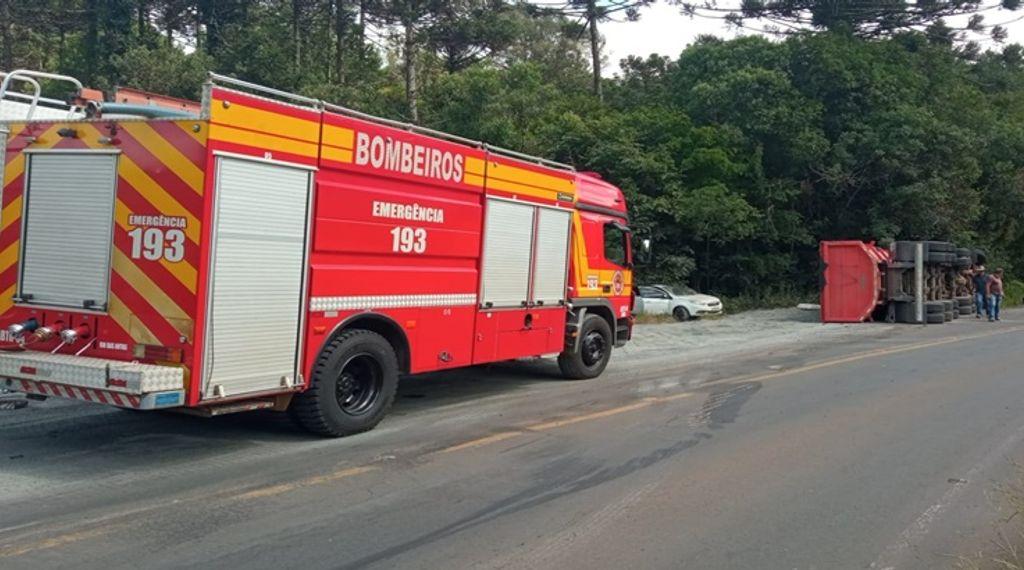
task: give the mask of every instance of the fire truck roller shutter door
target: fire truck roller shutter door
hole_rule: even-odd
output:
[[[484,232],[483,270],[481,303],[486,307],[521,307],[528,299],[535,208],[530,205],[488,198]]]
[[[212,249],[210,291],[204,367],[205,397],[210,398],[283,388],[296,384],[300,347],[312,172],[306,169],[285,165],[220,156],[218,160]]]
[[[536,235],[536,255],[533,280],[533,301],[539,305],[554,305],[564,301],[566,285],[570,212],[563,210],[541,207],[538,212]]]
[[[102,151],[56,151],[29,153],[28,176],[26,190],[19,297],[34,304],[96,309],[105,309],[109,292],[114,200],[117,177],[117,153]]]

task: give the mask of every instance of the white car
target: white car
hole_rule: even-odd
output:
[[[660,314],[671,315],[680,321],[686,321],[700,316],[720,314],[723,309],[722,301],[716,297],[700,293],[686,286],[653,285],[637,287],[636,314],[642,314],[655,315]]]

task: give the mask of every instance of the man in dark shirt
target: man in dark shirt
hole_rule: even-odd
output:
[[[977,319],[981,319],[983,314],[987,313],[987,295],[986,290],[987,288],[988,276],[983,265],[979,265],[974,269],[973,281],[975,301],[975,314]]]

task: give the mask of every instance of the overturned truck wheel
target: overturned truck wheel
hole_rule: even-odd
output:
[[[607,365],[610,358],[613,342],[611,329],[607,321],[599,315],[586,315],[579,331],[579,337],[575,349],[567,350],[560,354],[558,358],[558,364],[563,376],[567,379],[587,379],[599,376]]]
[[[359,329],[354,329],[342,333],[323,348],[314,367],[309,389],[295,396],[289,411],[302,427],[317,434],[334,437],[350,435],[370,430],[382,420],[394,401],[398,383],[398,365],[395,351],[387,340],[375,332]]]

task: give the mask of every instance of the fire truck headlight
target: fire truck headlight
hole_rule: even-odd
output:
[[[20,337],[28,333],[35,331],[38,327],[38,322],[33,317],[23,322],[10,325],[7,330],[13,337]]]

